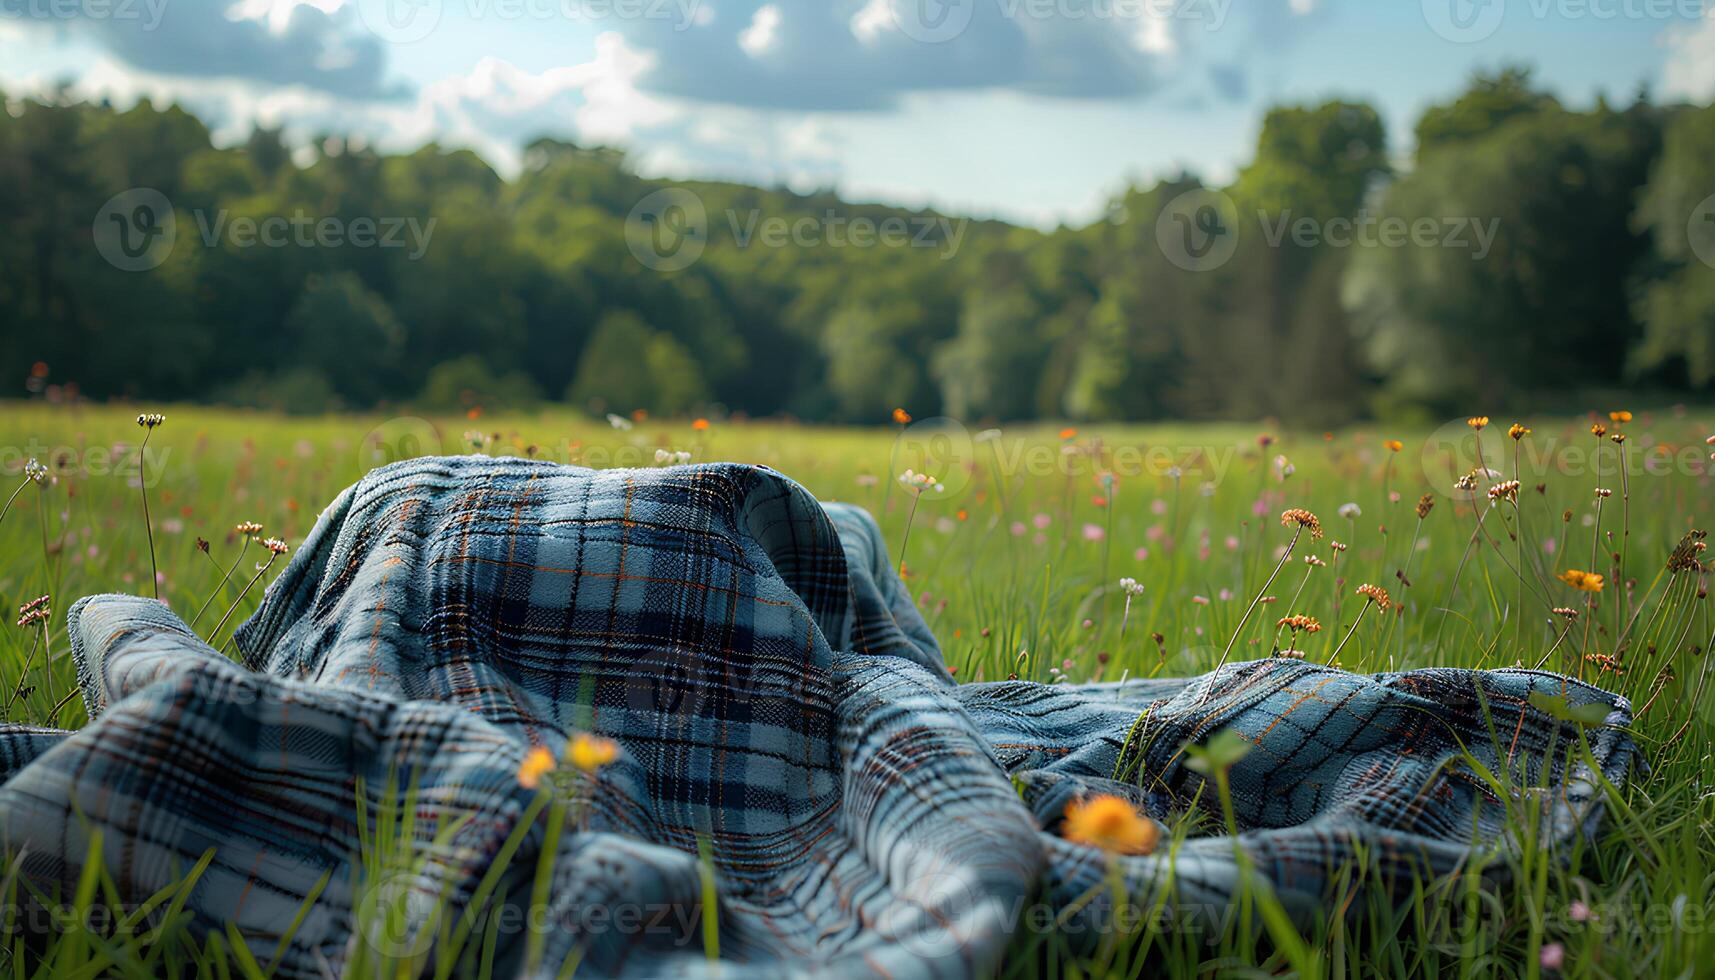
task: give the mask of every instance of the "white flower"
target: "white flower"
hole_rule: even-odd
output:
[[[1135,579],[1130,577],[1126,577],[1119,580],[1119,585],[1124,594],[1130,597],[1140,596],[1144,591],[1144,586]]]
[[[1361,507],[1355,502],[1349,502],[1340,506],[1337,510],[1338,515],[1342,518],[1350,520],[1356,519],[1362,515]]]
[[[632,422],[622,416],[612,413],[607,413],[606,418],[609,423],[615,430],[624,431],[630,431],[633,427]]]
[[[945,492],[945,485],[929,474],[919,473],[907,468],[898,478],[900,484],[910,491],[918,495],[931,490],[938,493]]]

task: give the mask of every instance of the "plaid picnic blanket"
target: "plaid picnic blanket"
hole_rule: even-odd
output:
[[[94,841],[123,901],[140,903],[214,851],[184,906],[200,930],[236,926],[256,958],[286,976],[331,976],[362,952],[433,957],[463,909],[483,897],[495,911],[478,931],[497,974],[673,975],[962,977],[989,974],[1031,910],[1045,906],[1069,934],[1099,935],[1112,901],[1107,856],[1057,836],[1066,803],[1093,792],[1119,793],[1159,817],[1215,804],[1183,748],[1230,727],[1255,745],[1231,772],[1233,806],[1250,866],[1296,911],[1326,903],[1348,858],[1403,872],[1451,873],[1479,846],[1507,848],[1505,801],[1472,764],[1546,787],[1542,842],[1572,837],[1597,818],[1598,774],[1564,759],[1578,732],[1529,704],[1533,691],[1608,708],[1607,725],[1590,733],[1591,757],[1607,780],[1624,781],[1635,761],[1625,700],[1550,673],[1437,669],[1365,677],[1285,658],[1233,665],[1206,677],[1097,684],[953,683],[935,640],[893,571],[874,521],[858,508],[820,502],[778,472],[739,464],[600,472],[523,460],[474,457],[413,460],[377,470],[335,499],[237,637],[242,664],[212,650],[161,603],[129,596],[91,596],[70,609],[69,628],[92,723],[75,734],[0,727],[0,839],[40,894],[71,896]],[[1130,895],[1184,915],[1229,907],[1243,874],[1232,839],[1215,833],[1115,861]],[[587,729],[618,741],[618,759],[572,785],[574,818],[548,854],[548,815],[517,776],[527,752]],[[403,918],[379,933],[353,927],[382,895],[405,896]],[[380,885],[364,870],[365,851],[406,856]],[[705,958],[705,917],[713,916],[721,963]]]

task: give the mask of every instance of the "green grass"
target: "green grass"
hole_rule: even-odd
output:
[[[933,424],[858,430],[767,424],[644,422],[627,431],[567,413],[497,419],[288,418],[166,406],[167,423],[150,438],[147,489],[162,599],[196,624],[219,647],[255,605],[281,560],[246,591],[262,551],[232,531],[244,519],[295,545],[335,493],[377,462],[426,451],[507,453],[596,465],[654,465],[657,448],[770,465],[825,499],[856,501],[878,515],[895,556],[904,541],[908,582],[959,680],[1083,681],[1195,673],[1290,645],[1274,623],[1287,612],[1317,616],[1323,629],[1295,643],[1308,659],[1338,658],[1351,671],[1547,664],[1628,696],[1639,710],[1634,732],[1652,772],[1615,792],[1600,839],[1505,859],[1508,884],[1484,889],[1475,875],[1425,882],[1403,905],[1374,904],[1356,924],[1331,913],[1295,939],[1268,894],[1256,891],[1210,936],[1147,915],[1088,958],[1073,957],[1053,928],[1024,930],[1004,967],[1010,976],[1132,975],[1164,968],[1179,974],[1540,976],[1543,947],[1564,949],[1561,976],[1694,976],[1715,972],[1715,837],[1710,773],[1715,696],[1707,684],[1712,623],[1700,573],[1667,573],[1667,555],[1708,514],[1707,425],[1691,412],[1638,413],[1623,448],[1589,433],[1590,419],[1526,419],[1535,431],[1515,445],[1502,418],[1483,432],[1483,461],[1502,476],[1482,478],[1474,501],[1453,491],[1453,478],[1475,464],[1475,436],[1461,419],[1437,429],[1284,433],[1260,447],[1258,426],[1005,427],[998,435]],[[74,689],[63,611],[76,597],[105,590],[149,594],[151,557],[136,474],[136,409],[7,405],[0,426],[0,499],[22,486],[0,528],[0,598],[12,619],[22,602],[52,594],[50,627],[0,629],[0,697],[9,721],[77,727],[86,719]],[[0,952],[0,968],[20,975],[122,972],[173,962],[202,975],[267,973],[267,959],[247,964],[229,935],[194,939],[182,927],[182,891],[161,896],[162,924],[121,934],[70,930],[45,953]],[[1319,514],[1327,538],[1302,538],[1247,621],[1244,617],[1292,536],[1278,518],[1290,506]],[[907,467],[939,476],[947,489],[914,500],[893,478]],[[1608,576],[1595,604],[1556,577],[1571,568]],[[1392,614],[1369,610],[1353,590],[1364,582],[1385,586],[1399,606]],[[1516,474],[1523,484],[1518,502],[1491,507],[1482,490]],[[58,475],[45,485],[22,485],[24,458],[36,455]],[[1176,835],[1218,829],[1219,807],[1174,825]],[[78,898],[97,904],[112,884],[95,871]],[[365,861],[381,870],[402,859],[378,841]],[[366,953],[355,965],[367,976],[398,971]],[[1525,793],[1514,819],[1521,835],[1534,825]],[[1420,523],[1415,508],[1421,493],[1434,493],[1434,508]],[[1127,610],[1121,576],[1144,584]],[[14,895],[22,883],[0,870],[0,890]],[[1552,614],[1551,605],[1579,609],[1575,622]],[[1617,656],[1618,672],[1583,655]],[[468,944],[480,963],[482,935]]]

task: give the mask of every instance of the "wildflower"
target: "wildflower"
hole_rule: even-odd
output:
[[[517,777],[520,785],[527,789],[534,789],[538,787],[542,776],[556,768],[556,763],[552,754],[548,749],[539,746],[530,750],[521,762],[517,772]]]
[[[289,549],[288,545],[282,540],[278,538],[266,538],[261,543],[262,547],[268,551],[273,555],[278,556],[287,553]]]
[[[42,464],[35,458],[31,458],[25,464],[23,472],[26,480],[35,483],[39,486],[45,484],[49,472],[46,466]]]
[[[1144,591],[1145,587],[1134,578],[1128,577],[1120,579],[1118,584],[1123,593],[1129,597],[1133,597],[1140,596]]]
[[[211,549],[211,543],[206,539],[198,535],[195,544],[197,550],[205,554],[209,554]]]
[[[1599,422],[1591,425],[1590,430],[1593,436],[1599,439],[1606,435],[1607,431],[1607,427]]]
[[[1490,499],[1495,501],[1506,500],[1516,503],[1521,485],[1518,480],[1509,480],[1491,487],[1487,492]]]
[[[1384,447],[1392,452],[1400,452],[1403,448],[1403,442],[1396,439],[1391,439],[1384,442]]]
[[[1318,539],[1322,537],[1323,533],[1319,519],[1312,512],[1299,508],[1293,508],[1285,511],[1281,514],[1280,519],[1282,526],[1289,527],[1296,526],[1310,531],[1312,539]]]
[[[1611,421],[1618,423],[1628,423],[1633,420],[1633,416],[1632,412],[1625,410],[1613,411],[1608,413]]]
[[[1668,570],[1673,572],[1702,571],[1702,564],[1699,556],[1707,547],[1705,540],[1706,532],[1701,530],[1692,530],[1683,536],[1670,554],[1667,564]]]
[[[237,534],[246,537],[250,537],[260,533],[263,529],[263,524],[251,521],[244,521],[235,525],[234,529]]]
[[[1515,422],[1509,427],[1508,434],[1515,442],[1530,434],[1532,430],[1517,422]]]
[[[1611,441],[1617,445],[1622,445],[1626,440],[1626,435],[1622,432],[1615,432],[1609,437]]]
[[[691,428],[695,431],[707,431],[710,427],[710,421],[706,418],[698,417],[691,424]]]
[[[1477,484],[1475,476],[1471,474],[1465,474],[1454,481],[1454,489],[1466,492],[1475,491]]]
[[[918,495],[931,490],[938,493],[945,492],[945,485],[934,477],[925,473],[919,473],[907,468],[898,478],[900,484],[913,493]]]
[[[1067,427],[1059,431],[1059,438],[1063,441],[1069,441],[1073,439],[1077,436],[1077,429],[1072,427]]]
[[[1257,442],[1260,448],[1265,449],[1275,441],[1271,434],[1264,433],[1257,436]]]
[[[140,414],[137,418],[137,424],[141,427],[151,430],[154,428],[164,424],[165,416],[159,413]]]
[[[1715,445],[1715,434],[1706,438],[1706,445]]]
[[[1436,502],[1432,493],[1424,493],[1420,498],[1416,507],[1416,514],[1421,521],[1426,518],[1432,510]]]
[[[1340,506],[1337,511],[1338,514],[1342,519],[1353,520],[1361,516],[1362,512],[1360,506],[1355,502],[1348,502]]]
[[[592,772],[614,761],[617,756],[618,746],[613,740],[580,732],[574,739],[569,750],[569,757],[575,767],[585,772]]]
[[[1596,497],[1604,499],[1611,497],[1613,492],[1611,489],[1597,487],[1594,492]]]
[[[1556,942],[1543,944],[1540,950],[1539,961],[1542,968],[1548,971],[1558,971],[1563,967],[1565,950],[1563,944]]]
[[[613,413],[607,413],[606,419],[612,428],[619,431],[630,431],[633,427],[633,423],[624,417]]]
[[[1391,600],[1386,590],[1382,587],[1366,583],[1358,587],[1355,591],[1356,595],[1362,596],[1379,607],[1384,612],[1391,608]]]
[[[1327,563],[1315,555],[1306,555],[1303,562],[1308,566],[1315,567],[1325,567]]]
[[[1591,910],[1587,903],[1580,900],[1575,900],[1568,905],[1568,915],[1571,920],[1580,923],[1589,921],[1592,917]]]
[[[1604,586],[1604,578],[1602,574],[1574,569],[1568,569],[1559,576],[1560,580],[1577,590],[1586,592],[1597,593],[1601,592]]]
[[[1063,837],[1068,840],[1100,848],[1109,852],[1131,855],[1148,855],[1154,851],[1159,839],[1159,829],[1154,821],[1139,814],[1129,802],[1117,796],[1104,794],[1085,800],[1074,801],[1066,807]]]
[[[1315,617],[1299,614],[1294,614],[1283,617],[1277,621],[1277,628],[1289,628],[1294,634],[1301,631],[1310,634],[1320,632],[1322,626]]]
[[[1474,416],[1467,419],[1467,424],[1474,430],[1480,431],[1489,424],[1490,420],[1488,416]]]
[[[1586,662],[1592,663],[1602,672],[1612,672],[1618,676],[1625,674],[1625,669],[1618,659],[1607,653],[1587,653],[1584,658]]]
[[[1337,553],[1342,553],[1349,549],[1346,544],[1336,541],[1330,541],[1330,546],[1333,551]]]
[[[891,416],[894,423],[902,426],[908,424],[912,421],[912,417],[906,410],[901,407],[897,407],[892,410]]]
[[[49,607],[50,596],[45,594],[35,599],[21,605],[19,618],[16,624],[22,628],[26,628],[38,622],[51,618],[51,611]]]

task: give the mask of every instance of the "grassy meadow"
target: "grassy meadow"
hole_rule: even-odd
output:
[[[676,457],[766,463],[823,498],[858,502],[876,515],[959,681],[1023,678],[1050,683],[1193,674],[1226,662],[1286,654],[1369,673],[1431,666],[1542,667],[1576,675],[1631,698],[1649,776],[1612,791],[1602,834],[1549,855],[1510,857],[1506,884],[1482,889],[1478,875],[1424,884],[1402,907],[1378,905],[1353,928],[1333,913],[1298,942],[1233,923],[1215,937],[1144,924],[1093,959],[1065,958],[1052,931],[1022,931],[1005,969],[1019,976],[1219,975],[1715,976],[1715,788],[1710,785],[1715,699],[1708,673],[1712,628],[1698,528],[1710,519],[1713,413],[1675,408],[1518,420],[1531,431],[1512,437],[1513,418],[1396,428],[1367,425],[1327,433],[1279,431],[1267,426],[964,426],[938,419],[854,429],[714,420],[601,420],[559,412],[503,417],[274,416],[188,406],[9,406],[0,409],[0,499],[12,498],[0,527],[0,597],[9,613],[0,644],[0,697],[6,721],[74,728],[86,722],[68,653],[63,611],[80,595],[154,591],[219,648],[285,562],[234,528],[248,521],[294,548],[335,493],[378,463],[429,452],[523,455],[600,467],[663,465]],[[6,973],[125,973],[177,933],[139,928],[125,934],[82,935],[68,952],[0,952]],[[1324,533],[1318,540],[1281,522],[1290,507],[1314,513]],[[935,477],[940,489],[908,486],[897,479],[907,469]],[[266,966],[234,955],[235,975],[266,974]],[[139,429],[137,411],[165,412],[160,428]],[[1356,593],[1362,584],[1387,590],[1386,606]],[[22,608],[45,594],[50,616]]]

